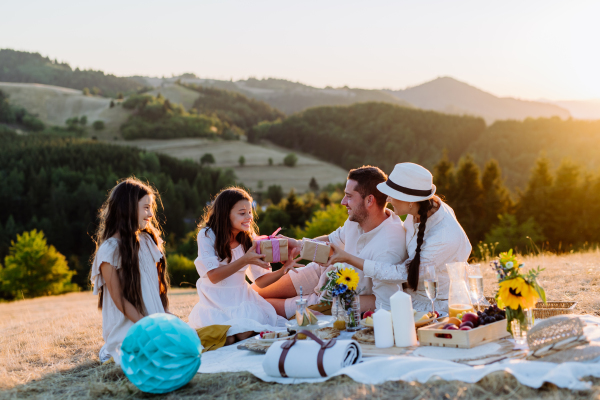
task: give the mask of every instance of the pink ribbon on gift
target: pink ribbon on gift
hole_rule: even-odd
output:
[[[315,251],[312,260],[314,262],[316,258],[318,249],[318,245],[321,245],[325,244],[321,241],[313,239],[304,238],[303,240],[313,242],[317,244],[315,247]]]
[[[255,240],[257,246],[256,250],[257,254],[261,254],[260,245],[260,241],[270,240],[272,244],[273,262],[280,262],[280,256],[281,258],[280,252],[279,241],[275,237],[281,229],[280,226],[277,230],[270,235],[266,235],[258,236]]]

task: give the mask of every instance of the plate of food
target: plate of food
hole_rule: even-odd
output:
[[[295,319],[286,322],[286,326],[289,330],[293,330],[297,331],[302,330],[314,330],[318,329],[323,328],[331,324],[334,320],[332,316],[326,316],[322,315],[316,316],[311,311],[307,309],[304,314],[301,314],[297,311]]]
[[[264,331],[254,337],[257,341],[265,343],[270,343],[281,340],[286,340],[293,336],[287,331],[277,331],[279,332],[271,331]]]
[[[414,317],[415,325],[417,328],[428,324],[438,319],[449,316],[448,314],[443,312],[424,312],[414,311]],[[372,315],[360,321],[360,325],[364,327],[371,328],[373,327],[373,322]]]

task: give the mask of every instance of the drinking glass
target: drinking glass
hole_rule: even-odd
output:
[[[437,297],[438,283],[438,279],[435,270],[435,266],[429,266],[424,269],[423,275],[423,280],[425,288],[425,291],[432,304],[432,312],[435,312],[435,308],[434,303]]]
[[[480,264],[467,264],[466,273],[467,271],[467,280],[471,299],[473,304],[476,309],[481,310],[487,306],[489,306],[489,302],[485,299],[484,292],[483,279],[480,267]]]

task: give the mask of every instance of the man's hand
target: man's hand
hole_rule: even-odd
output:
[[[344,250],[343,250],[339,247],[331,243],[330,242],[331,250],[331,254],[328,261],[326,265],[326,267],[328,267],[336,263],[344,263],[348,262],[349,258],[349,254]]]

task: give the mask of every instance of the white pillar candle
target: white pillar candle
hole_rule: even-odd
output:
[[[406,347],[415,346],[418,344],[416,335],[411,296],[401,291],[399,291],[390,297],[391,312],[393,323],[395,341],[396,347]]]
[[[376,347],[381,348],[386,348],[394,346],[394,337],[392,325],[392,316],[390,312],[383,309],[379,309],[378,311],[373,314],[373,319],[375,342]]]

